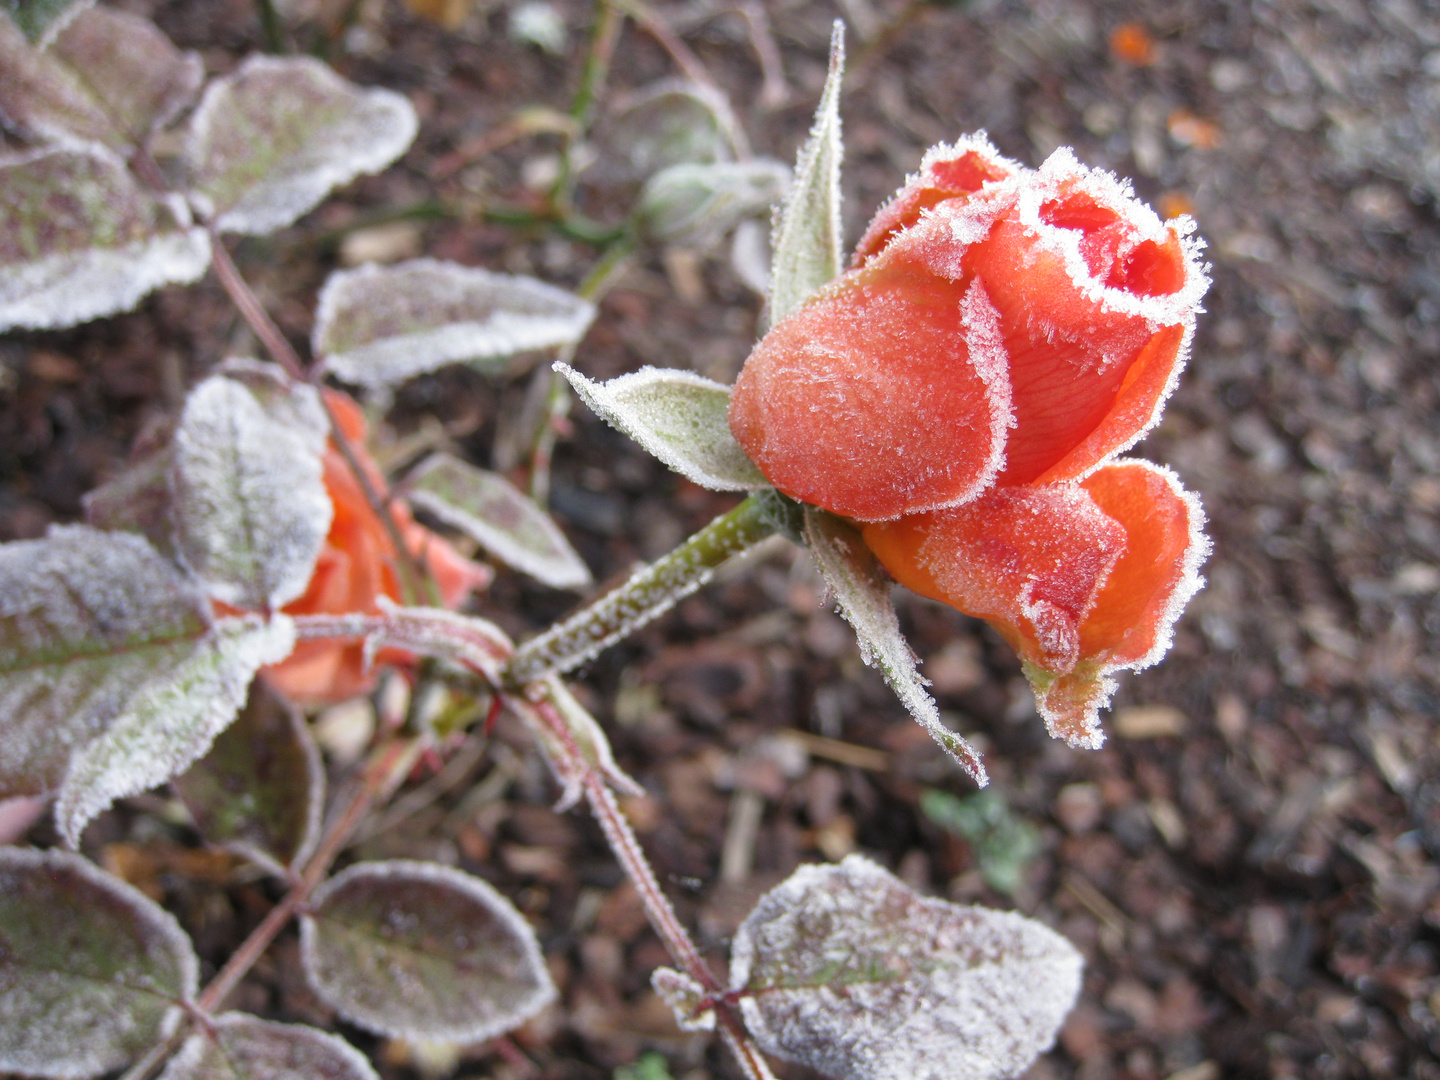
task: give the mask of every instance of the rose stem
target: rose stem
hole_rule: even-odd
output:
[[[519,646],[501,676],[505,684],[512,689],[576,667],[660,615],[709,581],[715,568],[734,555],[753,546],[782,527],[775,494],[764,492],[753,494],[734,509],[709,523],[670,553],[636,572],[621,586],[605,594],[558,625]]]
[[[766,1062],[724,996],[723,988],[697,949],[661,887],[637,837],[601,773],[593,767],[576,746],[566,722],[551,702],[543,698],[528,702],[550,728],[569,757],[566,772],[579,772],[587,801],[611,849],[638,892],[648,919],[674,961],[707,992],[720,1020],[725,1041],[750,1080],[774,1080]]]

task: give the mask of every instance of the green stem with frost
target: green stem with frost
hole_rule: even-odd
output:
[[[629,580],[539,636],[519,646],[502,674],[506,685],[515,688],[576,667],[660,615],[709,581],[718,566],[776,532],[788,530],[791,503],[771,490],[754,493],[733,510],[715,519],[670,553],[636,572]]]

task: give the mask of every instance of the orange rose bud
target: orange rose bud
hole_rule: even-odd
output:
[[[1063,148],[1035,172],[1012,165],[978,136],[928,154],[923,169],[876,218],[862,241],[855,266],[774,327],[756,347],[737,382],[729,411],[732,432],[769,480],[784,493],[863,522],[964,505],[997,483],[1008,486],[1078,478],[1134,442],[1154,423],[1188,353],[1196,311],[1207,284],[1188,220],[1164,223],[1111,174],[1084,168]]]
[[[1114,689],[1113,670],[1151,665],[1167,650],[1174,621],[1201,583],[1197,570],[1209,551],[1199,504],[1168,471],[1144,461],[1125,460],[1102,466],[1083,481],[995,489],[964,506],[865,526],[863,539],[895,579],[916,592],[990,622],[1021,657],[1040,710],[1052,734],[1076,746],[1097,747],[1103,740],[1097,717]]]
[[[333,521],[306,592],[283,610],[290,614],[378,613],[380,596],[398,602],[401,593],[393,543],[344,458],[330,441],[324,453],[323,478],[334,508]],[[300,642],[288,659],[263,670],[270,683],[291,697],[311,702],[337,701],[369,690],[376,678],[366,664],[362,643]],[[461,556],[451,545],[414,521],[407,507],[397,501],[390,508],[409,553],[430,573],[443,604],[455,608],[471,591],[487,586],[493,573],[486,567]],[[385,490],[382,474],[364,449],[366,426],[360,407],[344,394],[326,390],[326,402],[375,490]],[[407,663],[412,657],[400,650],[384,650],[376,660],[381,663]]]

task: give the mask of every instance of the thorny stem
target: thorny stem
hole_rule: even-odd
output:
[[[749,1080],[774,1080],[760,1050],[750,1038],[716,976],[700,954],[664,892],[634,832],[600,770],[594,767],[577,748],[565,721],[551,702],[542,699],[533,703],[536,711],[557,736],[556,743],[570,756],[564,771],[579,774],[587,802],[617,860],[635,887],[651,925],[672,957],[705,991],[713,1004],[724,1038]]]
[[[519,646],[503,673],[504,682],[512,689],[569,670],[589,660],[605,648],[643,626],[704,585],[723,562],[781,529],[773,494],[763,492],[752,495],[734,509],[709,523],[670,553],[635,573],[629,580],[544,633]]]

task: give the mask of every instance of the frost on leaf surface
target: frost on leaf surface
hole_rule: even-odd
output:
[[[174,442],[173,484],[176,547],[181,560],[201,579],[210,595],[235,607],[253,610],[278,609],[304,593],[332,521],[333,507],[322,478],[322,455],[327,427],[317,391],[306,385],[272,393],[268,406],[240,381],[224,376],[212,376],[190,392]]]
[[[54,527],[45,538],[0,544],[0,797],[41,793],[59,786],[72,754],[105,732],[139,689],[152,680],[165,678],[190,656],[207,631],[205,604],[178,570],[138,535],[105,533],[83,526]]]
[[[828,75],[809,137],[799,154],[790,193],[777,217],[772,240],[773,257],[768,319],[773,326],[839,273],[843,265],[840,210],[840,170],[843,153],[839,104],[844,68],[843,22],[836,21],[833,29]]]
[[[415,507],[471,537],[496,558],[554,588],[572,588],[590,584],[591,574],[552,519],[539,506],[499,475],[472,466],[447,454],[437,454],[409,478],[409,500]]]
[[[42,1077],[83,1078],[118,1068],[173,1032],[180,1016],[179,1002],[191,998],[197,990],[198,963],[187,936],[172,916],[132,886],[102,871],[79,855],[0,846],[0,1069]]]
[[[731,981],[747,1026],[763,1049],[843,1080],[992,1080],[1017,1075],[1051,1045],[1079,990],[1082,958],[1064,937],[1038,922],[1019,915],[921,897],[876,864],[853,854],[837,866],[805,866],[763,897],[738,930],[732,950]]]
[[[988,775],[979,754],[968,741],[945,726],[917,668],[914,655],[902,634],[891,598],[891,584],[854,526],[835,515],[808,505],[805,510],[805,539],[811,549],[818,570],[844,618],[855,631],[862,657],[868,666],[877,666],[904,706],[938,744],[982,786],[988,783]]]
[[[343,1039],[308,1026],[271,1022],[238,1012],[227,1012],[213,1019],[209,1030],[192,1034],[161,1075],[160,1080],[346,1080],[379,1080],[367,1058]]]
[[[593,382],[565,364],[557,363],[554,368],[565,376],[589,407],[606,421],[641,444],[645,450],[695,483],[713,490],[739,491],[764,488],[770,485],[732,435],[728,422],[729,388],[690,372],[649,367],[602,383]]]
[[[17,155],[0,156],[0,332],[11,327],[52,328],[69,326],[133,307],[144,295],[165,284],[193,281],[204,273],[209,263],[209,242],[204,230],[192,227],[183,202],[177,198],[157,199],[139,189],[121,159],[99,146],[48,149]]]
[[[708,995],[705,989],[699,982],[683,972],[666,967],[659,967],[653,973],[651,979],[652,987],[660,998],[672,1008],[678,1026],[684,1031],[714,1031],[717,1018],[713,1007],[707,1004]]]
[[[301,925],[302,960],[312,984],[343,1016],[368,1029],[394,1037],[470,1042],[489,1038],[520,1025],[551,1000],[555,992],[532,929],[516,909],[483,880],[437,864],[402,861],[353,865],[318,890]]]
[[[45,45],[78,14],[93,5],[94,0],[0,0],[0,12],[9,17],[32,43]]]
[[[781,162],[760,158],[742,162],[684,163],[671,166],[648,178],[636,207],[637,220],[647,236],[661,242],[704,248],[716,242],[744,219],[769,210],[783,198],[791,180],[790,169]]]
[[[500,274],[439,260],[419,259],[388,267],[369,265],[332,274],[321,293],[313,336],[313,350],[340,379],[370,388],[389,386],[454,362],[500,362],[527,350],[574,345],[584,335],[595,315],[594,305],[568,292],[529,277]]]
[[[194,99],[203,79],[203,66],[197,53],[182,53],[148,20],[106,7],[92,7],[69,22],[47,49],[31,46],[16,28],[0,18],[0,70],[6,70],[6,78],[0,81],[0,114],[12,125],[34,137],[56,141],[86,140],[105,144],[123,155],[144,143],[154,129],[167,122]]]
[[[277,868],[300,865],[309,854],[318,836],[324,793],[324,773],[318,748],[299,710],[261,680],[251,682],[248,698],[235,721],[218,736],[207,754],[171,782],[207,843],[224,846]]]
[[[56,802],[56,823],[65,841],[76,847],[85,825],[117,799],[142,792],[179,774],[207,752],[216,736],[230,724],[245,700],[249,684],[260,667],[281,661],[294,649],[295,629],[289,617],[278,615],[266,623],[256,616],[220,620],[181,663],[140,688],[104,732],[74,752]]]
[[[331,190],[361,174],[380,171],[401,155],[413,140],[418,123],[413,109],[403,96],[381,88],[363,89],[343,79],[326,65],[310,58],[256,56],[248,59],[232,73],[210,84],[189,123],[185,153],[193,192],[209,202],[216,226],[222,231],[261,235],[285,227],[315,206]]]

